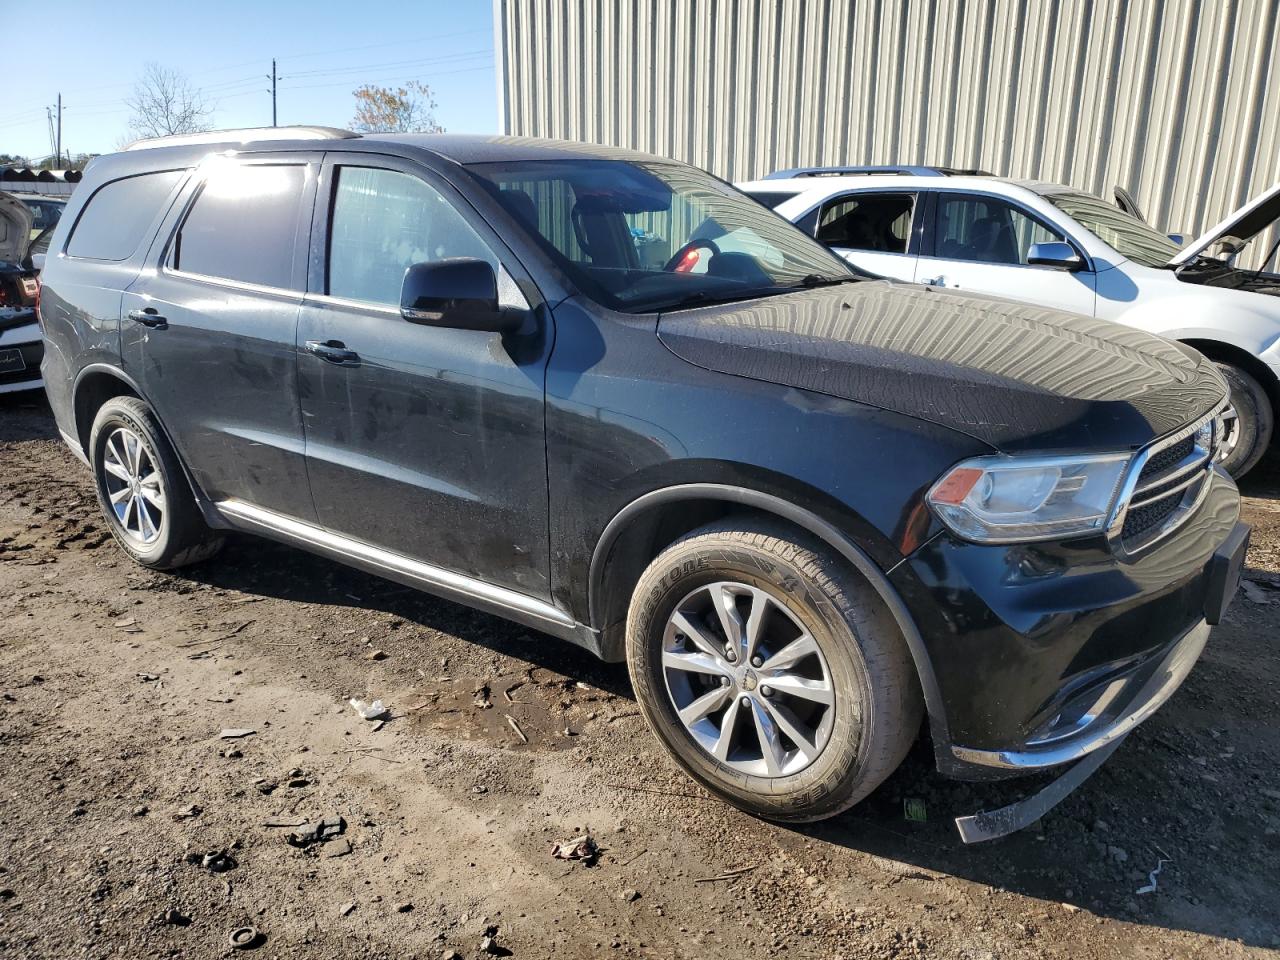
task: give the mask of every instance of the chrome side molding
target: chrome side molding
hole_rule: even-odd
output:
[[[565,613],[545,601],[391,552],[300,520],[236,500],[223,500],[215,504],[217,511],[233,526],[246,532],[262,534],[307,548],[331,558],[422,590],[480,608],[588,646],[581,633],[586,629]]]

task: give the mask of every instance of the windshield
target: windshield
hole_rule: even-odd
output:
[[[1151,226],[1101,199],[1085,193],[1065,192],[1045,195],[1045,199],[1079,223],[1126,259],[1151,267],[1163,267],[1178,253],[1179,246]]]
[[[855,279],[842,260],[778,216],[725,183],[693,167],[674,163],[586,159],[582,160],[487,163],[468,167],[569,275],[583,292],[614,310],[642,312],[753,298],[830,282],[846,282]]]

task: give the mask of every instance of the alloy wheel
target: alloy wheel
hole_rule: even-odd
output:
[[[111,509],[121,529],[129,539],[143,546],[149,546],[159,538],[164,521],[166,502],[163,482],[153,455],[138,433],[126,427],[119,427],[109,435],[103,448],[101,468],[104,486]]]
[[[666,688],[679,719],[693,740],[716,761],[744,774],[765,777],[791,776],[814,763],[827,745],[834,722],[836,697],[830,670],[817,640],[783,604],[764,590],[744,583],[721,581],[699,587],[684,597],[669,617],[663,636],[662,665]]]

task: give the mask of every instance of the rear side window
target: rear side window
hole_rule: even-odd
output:
[[[212,169],[179,230],[169,261],[172,268],[187,273],[285,289],[294,288],[295,247],[306,175],[305,165],[243,164],[228,163]]]
[[[878,194],[860,193],[837,198],[824,205],[818,219],[816,238],[827,245],[847,249],[905,254],[908,247],[916,198],[911,194]]]
[[[746,191],[747,195],[751,197],[769,209],[774,210],[784,202],[793,198],[796,194],[792,193],[778,192],[754,191]]]
[[[185,171],[161,171],[113,181],[96,190],[81,213],[68,242],[67,256],[112,261],[128,260],[138,248],[148,227],[153,223],[162,203],[168,198]]]

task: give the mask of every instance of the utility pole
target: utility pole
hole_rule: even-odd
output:
[[[277,101],[276,97],[277,91],[277,82],[276,61],[273,57],[272,64],[272,70],[268,78],[271,82],[271,87],[270,91],[272,102],[272,127],[277,126]]]
[[[60,168],[62,161],[62,98],[60,93],[57,94],[57,131],[55,153],[55,166]]]

